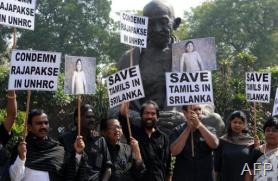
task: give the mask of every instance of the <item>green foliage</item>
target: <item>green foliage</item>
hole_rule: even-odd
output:
[[[176,31],[174,31],[174,35],[178,38],[176,39],[183,40],[187,39],[188,35],[188,24],[185,24],[187,23],[183,20],[182,20],[180,25]]]
[[[107,87],[105,85],[101,84],[97,84],[97,88],[96,95],[95,93],[92,97],[92,104],[94,108],[95,116],[96,114],[96,120],[99,122],[96,124],[99,124],[102,119],[106,119],[107,117],[108,104],[108,100]]]
[[[20,111],[17,113],[17,117],[14,124],[13,123],[12,132],[12,137],[8,147],[12,147],[12,145],[16,143],[18,140],[20,136],[22,136],[23,131],[24,127],[24,123],[25,117],[26,116],[25,112]],[[2,109],[0,109],[0,122],[1,124],[4,120],[6,115],[6,110]]]
[[[203,37],[212,36],[216,38],[218,53],[218,59],[225,59],[231,55],[244,51],[248,51],[257,58],[255,63],[256,67],[275,65],[277,58],[277,48],[278,44],[277,33],[277,20],[278,14],[277,10],[278,6],[278,1],[268,0],[246,0],[242,1],[234,0],[217,0],[204,3],[200,6],[194,9],[192,13],[187,15],[189,30],[189,37]]]
[[[120,48],[121,49],[120,42],[114,40],[119,36],[111,31],[113,27],[110,25],[113,23],[109,16],[111,1],[107,0],[81,0],[77,1],[73,0],[50,0],[46,1],[38,1],[35,25],[35,31],[31,33],[25,30],[20,30],[21,37],[18,40],[18,49],[28,49],[43,50],[61,52],[65,54],[95,57],[97,58],[98,62],[108,62],[115,61],[119,56],[115,50]],[[110,49],[112,44],[113,50]]]
[[[218,69],[213,75],[214,98],[216,107],[216,111],[224,116],[224,120],[226,120],[228,113],[234,110],[242,110],[246,112],[249,118],[249,127],[252,131],[254,123],[254,120],[256,120],[257,128],[257,134],[262,140],[263,136],[262,127],[265,120],[269,115],[272,110],[272,107],[275,94],[276,88],[278,84],[278,66],[274,66],[263,69],[256,70],[254,67],[254,63],[257,58],[251,54],[247,52],[240,52],[235,56],[229,59],[224,60],[220,61]],[[269,104],[255,104],[246,102],[245,87],[245,72],[248,71],[271,72],[272,76],[271,100]],[[256,106],[256,113],[253,111]]]

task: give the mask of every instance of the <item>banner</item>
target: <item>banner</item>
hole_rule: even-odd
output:
[[[166,77],[167,97],[167,105],[170,106],[175,106],[188,105],[206,103],[213,103],[213,92],[212,85],[211,72],[207,71],[201,71],[197,72],[190,72],[176,73],[172,72],[170,73],[166,73]]]
[[[11,66],[8,87],[9,90],[36,90],[55,91],[57,88],[58,78],[60,66],[61,58],[61,53],[53,52],[36,51],[20,50],[13,50],[11,58]]]
[[[112,75],[107,78],[107,85],[108,89],[109,101],[110,108],[114,107],[120,104],[125,101],[130,101],[142,98],[144,97],[144,91],[140,73],[139,69],[139,65],[124,69]]]
[[[148,19],[149,18],[145,17],[133,15],[126,13],[122,12],[124,13],[121,13],[120,21],[121,39],[121,43],[127,44],[133,46],[139,47],[142,48],[146,48],[147,44],[147,35]]]
[[[18,28],[26,29],[30,30],[34,30],[35,18],[35,14],[36,0],[0,0],[0,24],[1,24]]]
[[[270,101],[271,80],[271,73],[252,72],[246,72],[246,98],[248,102],[254,102],[269,103]]]

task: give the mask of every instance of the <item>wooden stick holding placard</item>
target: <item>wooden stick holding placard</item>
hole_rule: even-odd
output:
[[[194,134],[193,136],[193,131],[191,131],[191,141],[192,153],[192,157],[195,157],[194,144],[194,136],[193,138]]]
[[[27,99],[26,108],[26,112],[24,126],[23,136],[23,140],[24,142],[28,133],[27,130],[28,119],[29,109],[30,104],[31,90],[28,90],[27,93]]]
[[[256,118],[256,113],[257,115],[256,110],[256,104],[254,101],[253,108],[254,115],[253,124],[253,133],[255,138],[257,135],[257,128],[256,121],[257,123]]]
[[[129,112],[127,112],[127,118],[126,116],[128,129],[129,135],[131,137],[132,137],[132,133],[131,128],[129,117]],[[131,50],[130,57],[130,67],[133,66],[133,59],[132,52]],[[129,102],[127,102],[128,107],[127,105],[128,109],[126,110],[129,110]],[[129,47],[132,49],[132,46]]]
[[[12,49],[15,49],[16,47],[16,28],[13,28],[13,45]]]
[[[77,123],[77,135],[80,136],[81,134],[81,97],[79,94],[77,97],[77,116],[78,114]]]

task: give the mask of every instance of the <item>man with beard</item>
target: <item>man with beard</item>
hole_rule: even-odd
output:
[[[140,99],[139,101],[137,100],[131,102],[130,108],[135,111],[139,111],[141,104],[148,100],[152,100],[156,102],[161,110],[171,110],[166,107],[166,87],[165,72],[171,72],[172,66],[172,43],[174,43],[175,39],[173,32],[179,26],[181,19],[179,18],[175,18],[173,8],[170,4],[165,1],[161,0],[153,0],[144,7],[143,12],[143,16],[149,17],[148,30],[147,48],[139,49],[141,48],[134,48],[128,51],[123,55],[119,61],[118,66],[119,69],[124,69],[130,66],[130,58],[132,57],[134,65],[139,65],[140,69],[141,76],[145,93],[145,98]]]
[[[75,172],[74,165],[74,160],[72,160],[67,163],[64,160],[64,148],[56,141],[48,137],[49,125],[48,117],[44,111],[40,109],[34,109],[29,112],[28,119],[28,134],[25,141],[20,142],[12,155],[12,159],[15,160],[10,167],[9,171],[11,180],[20,181],[38,181],[36,180],[45,181],[51,181],[70,180],[73,176]],[[75,153],[79,153],[84,148],[84,144],[77,137],[75,144]]]
[[[84,150],[80,156],[81,159],[78,166],[77,171],[75,178],[76,181],[108,181],[110,177],[111,173],[111,167],[112,165],[109,152],[107,146],[106,142],[104,138],[98,135],[96,122],[95,117],[92,106],[88,104],[83,104],[80,109],[81,119],[81,134],[86,146]],[[66,157],[70,157],[74,151],[73,147],[75,138],[77,133],[74,131],[70,131],[61,136],[59,140],[65,148],[66,153]],[[74,121],[77,126],[78,113],[76,108],[74,115]]]
[[[131,129],[132,135],[129,135],[128,130],[126,119],[128,115],[128,103],[123,103],[120,109],[120,114],[119,119],[123,128],[123,132],[129,143],[130,137],[134,137],[138,141],[143,161],[145,164],[146,169],[144,170],[143,177],[139,180],[146,181],[162,181],[169,180],[170,176],[170,168],[171,156],[169,150],[169,141],[167,136],[163,133],[156,127],[156,123],[158,119],[159,113],[159,108],[155,101],[147,101],[142,105],[140,113],[141,115],[141,126],[137,126],[131,123]]]

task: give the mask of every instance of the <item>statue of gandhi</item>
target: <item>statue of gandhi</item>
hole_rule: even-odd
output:
[[[119,70],[130,66],[130,58],[132,55],[133,65],[139,65],[145,94],[145,98],[144,98],[130,102],[130,110],[129,112],[130,116],[135,121],[132,123],[139,125],[140,123],[140,117],[139,112],[142,104],[148,100],[154,100],[158,105],[160,110],[157,126],[168,135],[171,134],[172,128],[184,122],[184,117],[180,112],[172,110],[172,107],[167,107],[166,98],[166,87],[165,72],[172,72],[172,44],[177,40],[173,34],[173,30],[177,29],[181,21],[180,17],[175,19],[173,7],[167,2],[163,0],[153,0],[145,6],[143,10],[143,15],[149,18],[147,48],[139,49],[141,48],[134,48],[126,52],[121,58],[118,63]],[[211,122],[221,126],[216,127],[218,134],[221,135],[221,129],[217,127],[221,127],[223,121],[220,116],[215,117],[213,113],[204,117],[205,124],[211,125]],[[110,110],[110,115],[117,113],[117,110]]]
[[[133,65],[139,65],[145,93],[145,98],[131,102],[130,109],[135,111],[139,111],[141,104],[148,100],[152,100],[156,102],[159,106],[160,110],[166,111],[171,109],[171,107],[168,108],[166,104],[166,89],[165,72],[172,72],[172,49],[171,45],[175,42],[175,38],[173,34],[173,30],[177,29],[181,21],[180,17],[175,19],[173,7],[167,2],[163,0],[153,0],[144,7],[143,12],[143,16],[149,17],[147,48],[139,49],[141,48],[134,48],[128,51],[123,55],[118,63],[119,70],[126,68],[130,66],[130,58],[132,53]]]

